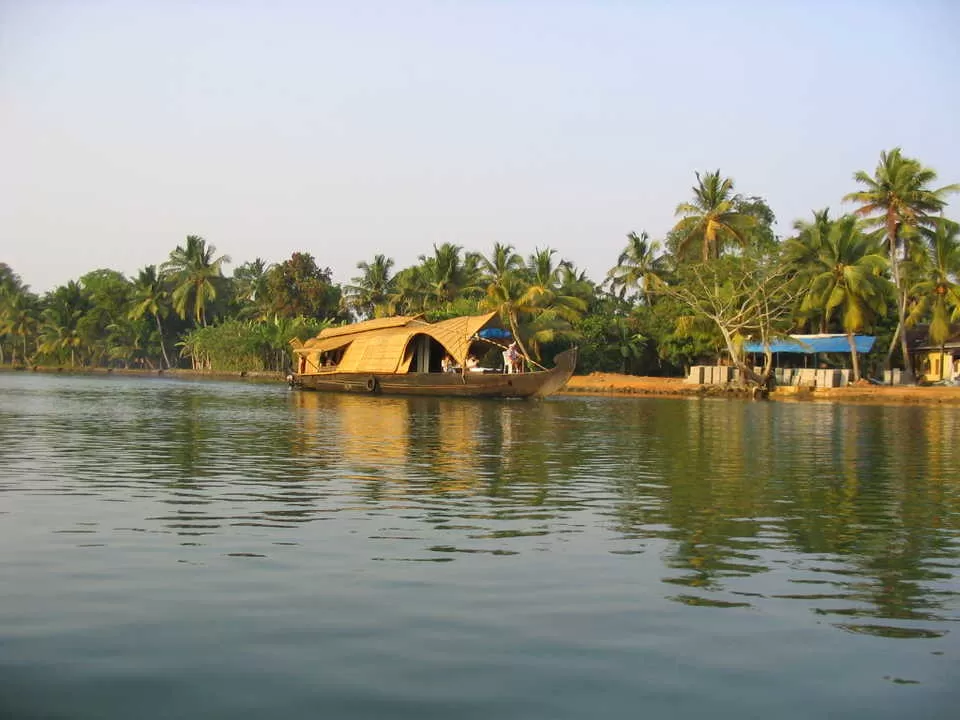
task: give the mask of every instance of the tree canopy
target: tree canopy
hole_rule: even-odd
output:
[[[960,243],[957,224],[947,218],[948,200],[959,185],[938,185],[936,172],[897,148],[882,153],[874,173],[854,172],[852,192],[843,199],[852,204],[853,215],[833,214],[826,207],[792,223],[788,237],[778,237],[776,217],[763,195],[739,192],[733,179],[718,170],[696,174],[690,197],[675,206],[676,225],[662,238],[631,231],[599,284],[550,245],[523,249],[494,239],[487,248],[473,249],[451,241],[435,244],[405,268],[383,252],[357,262],[354,277],[342,286],[308,248],[273,263],[262,257],[240,263],[229,277],[223,272],[230,259],[200,235],[188,235],[158,264],[144,266],[131,279],[110,268],[97,269],[39,296],[7,265],[0,262],[0,363],[285,370],[290,338],[305,338],[325,325],[393,314],[422,314],[432,320],[493,310],[533,362],[545,362],[570,343],[581,346],[581,369],[656,374],[682,374],[689,365],[726,359],[759,384],[768,378],[769,364],[753,369],[741,350],[744,339],[766,340],[792,332],[875,332],[890,340],[886,361],[911,366],[905,330],[925,327],[932,343],[943,345],[960,334]],[[877,372],[879,357],[868,358],[866,372]]]

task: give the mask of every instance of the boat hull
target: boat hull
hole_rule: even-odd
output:
[[[299,389],[330,392],[350,392],[370,394],[467,397],[513,398],[545,397],[558,391],[570,379],[576,365],[577,352],[575,348],[559,354],[555,359],[556,366],[550,370],[516,374],[494,373],[408,373],[404,374],[332,373],[300,374],[292,376],[291,384]]]

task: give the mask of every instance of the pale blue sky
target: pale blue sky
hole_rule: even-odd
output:
[[[298,250],[309,251],[342,282],[354,276],[356,263],[382,251],[403,267],[444,240],[486,253],[495,241],[511,243],[524,255],[549,244],[600,281],[634,229],[660,236],[674,223],[673,208],[689,196],[695,170],[719,169],[735,179],[738,191],[767,198],[785,234],[795,219],[827,204],[839,210],[855,169],[873,170],[881,150],[896,146],[939,171],[942,184],[960,181],[960,42],[960,3],[941,1],[674,2],[612,1],[394,2],[0,0],[0,257],[40,292],[102,266],[133,274],[145,264],[160,264],[186,234],[201,234],[237,264],[259,256],[276,263]]]

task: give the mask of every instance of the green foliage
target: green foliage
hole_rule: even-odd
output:
[[[284,372],[291,365],[290,342],[293,338],[304,340],[317,334],[331,323],[311,318],[283,318],[278,316],[271,321],[246,321],[231,319],[217,325],[195,328],[188,332],[178,344],[182,356],[190,359],[193,369],[217,372],[248,372],[265,371]]]
[[[237,315],[241,317],[250,317],[256,319],[265,319],[269,313],[269,293],[268,280],[270,271],[275,267],[258,257],[253,261],[241,264],[234,271],[230,284]]]
[[[356,315],[363,319],[385,316],[389,314],[389,304],[391,296],[395,293],[395,283],[391,273],[395,261],[382,254],[376,254],[372,263],[359,262],[356,267],[361,271],[361,275],[352,279],[353,284],[346,287],[347,304]]]
[[[334,320],[341,316],[341,289],[333,283],[330,268],[319,268],[313,256],[308,253],[296,252],[289,259],[273,267],[267,274],[266,284],[268,299],[265,304],[268,315],[286,318],[306,317],[321,320]]]
[[[653,304],[656,296],[653,290],[658,280],[663,280],[668,269],[667,258],[660,253],[661,243],[651,240],[645,231],[639,235],[632,233],[628,234],[628,244],[617,259],[617,265],[608,271],[606,281],[610,288],[622,299],[629,297],[633,301],[639,300],[649,305]]]
[[[933,228],[924,232],[927,242],[922,271],[910,290],[913,305],[906,324],[913,325],[925,319],[929,322],[930,342],[942,346],[951,336],[952,323],[960,321],[960,233],[960,225],[942,218],[935,222]]]
[[[912,283],[907,272],[901,272],[901,262],[911,260],[911,241],[917,234],[910,229],[930,228],[935,220],[935,214],[944,211],[947,195],[960,191],[960,185],[950,185],[936,189],[930,186],[937,178],[937,173],[914,159],[903,156],[900,147],[887,152],[881,152],[880,160],[873,176],[863,171],[854,173],[854,180],[866,188],[847,195],[844,199],[858,204],[857,213],[866,219],[869,224],[885,232],[893,282],[897,291],[897,309],[898,325],[888,353],[888,361],[899,336],[907,377],[913,376],[912,363],[907,345],[905,329],[907,321],[909,289]]]
[[[161,269],[162,274],[169,280],[173,288],[171,296],[174,308],[181,318],[192,317],[197,325],[207,325],[207,305],[216,299],[223,286],[222,265],[230,262],[229,256],[214,257],[216,250],[215,246],[206,244],[205,239],[199,236],[188,235],[184,246],[177,246]]]
[[[942,342],[960,316],[957,225],[939,217],[956,186],[932,187],[937,174],[895,149],[882,155],[874,175],[856,173],[861,190],[845,198],[857,203],[862,225],[851,218],[832,219],[826,209],[795,225],[795,234],[781,244],[776,235],[774,213],[762,197],[736,194],[733,180],[715,172],[697,175],[691,201],[677,206],[678,223],[663,239],[633,232],[600,287],[551,247],[538,248],[524,258],[512,245],[496,242],[485,256],[450,242],[435,246],[409,267],[396,269],[394,260],[381,253],[357,265],[358,273],[343,289],[304,251],[274,266],[259,258],[240,264],[228,279],[221,267],[230,260],[199,236],[189,235],[159,268],[147,265],[131,280],[110,269],[95,270],[38,298],[7,265],[0,263],[0,362],[159,367],[189,363],[198,368],[222,371],[286,370],[290,337],[306,339],[328,323],[393,314],[423,314],[431,320],[495,311],[529,358],[540,362],[572,344],[580,345],[580,370],[675,375],[695,363],[712,363],[725,352],[736,359],[742,339],[785,332],[872,329],[893,347],[906,325],[929,325],[933,342]]]
[[[772,357],[768,346],[776,336],[786,333],[789,328],[798,290],[792,269],[777,258],[750,253],[739,257],[726,257],[711,262],[686,264],[680,267],[675,285],[660,283],[659,290],[679,303],[689,314],[678,319],[677,329],[691,335],[711,326],[719,332],[729,359],[741,372],[748,383],[764,385],[772,371]],[[746,339],[754,339],[766,345],[764,369],[758,374],[745,360],[742,345]]]
[[[678,204],[675,214],[682,218],[675,227],[676,243],[673,249],[678,259],[687,261],[699,259],[704,262],[720,257],[724,249],[733,246],[747,247],[750,242],[750,232],[758,225],[758,215],[762,213],[758,203],[750,203],[734,193],[734,184],[732,178],[723,178],[718,170],[702,176],[696,172],[697,184],[693,188],[693,201]]]

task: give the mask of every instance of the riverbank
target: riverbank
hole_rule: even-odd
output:
[[[823,401],[865,403],[921,404],[939,404],[960,405],[960,386],[883,386],[863,384],[837,388],[812,388],[780,387],[770,394],[770,399],[781,401]],[[644,377],[607,373],[594,373],[587,375],[572,377],[561,392],[567,394],[591,394],[595,395],[707,397],[746,396],[743,392],[721,386],[695,385],[686,383],[683,378],[655,377]]]
[[[592,373],[587,375],[573,376],[559,393],[563,395],[584,395],[686,397],[749,397],[749,393],[731,387],[688,384],[683,378],[636,376],[613,373]],[[923,404],[960,405],[960,386],[881,386],[864,384],[838,388],[816,388],[779,387],[768,397],[776,401],[817,401],[888,404]],[[40,367],[31,368],[0,366],[0,371],[131,376],[154,376],[184,379],[242,380],[264,382],[284,382],[286,375],[276,372],[219,372],[184,369],[154,370],[143,369]]]
[[[5,365],[0,367],[0,372],[20,372],[48,374],[107,375],[142,377],[148,376],[187,379],[206,379],[274,381],[285,381],[285,374],[272,371],[245,371],[241,372],[209,371],[176,368],[162,370],[158,369],[132,368],[73,367],[36,366],[30,367]]]

